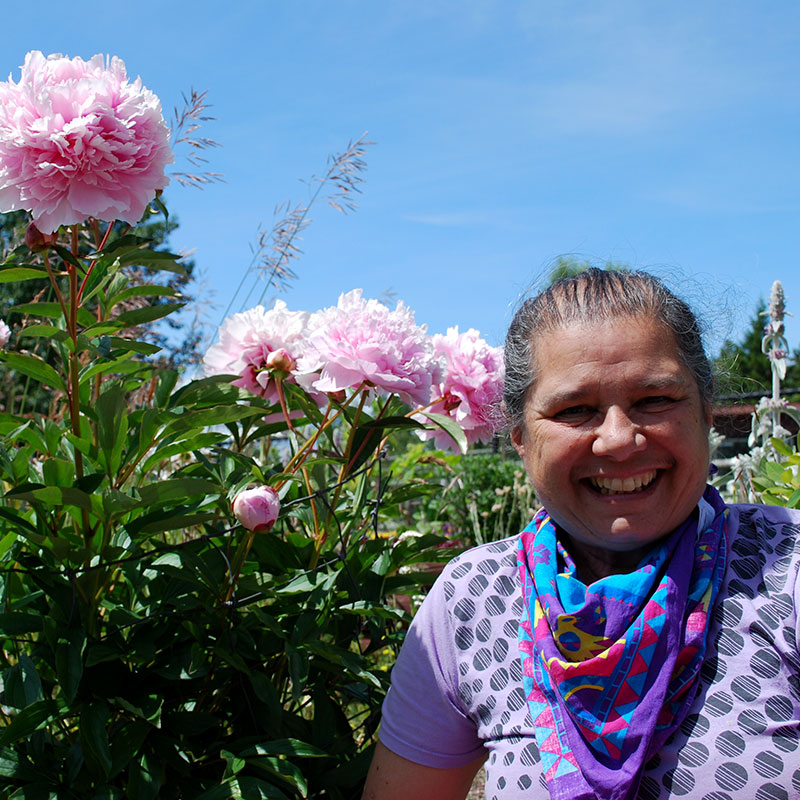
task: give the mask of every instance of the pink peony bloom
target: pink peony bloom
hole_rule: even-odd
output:
[[[244,528],[256,532],[266,532],[271,529],[279,516],[280,502],[277,494],[271,486],[262,486],[256,488],[243,491],[234,499],[232,506],[234,514],[239,522]]]
[[[289,374],[303,352],[309,314],[305,312],[293,312],[288,310],[285,302],[278,300],[268,312],[261,306],[234,315],[226,320],[219,330],[219,342],[210,348],[204,358],[205,375],[236,374],[242,376],[233,383],[274,403],[278,401],[273,375],[274,369]]]
[[[432,412],[449,416],[458,423],[465,433],[469,443],[490,441],[497,428],[496,410],[502,396],[503,364],[502,350],[488,345],[474,328],[460,334],[457,327],[449,328],[446,335],[437,334],[433,336],[434,353],[443,363],[443,378],[432,386],[431,397],[437,400],[431,408]],[[447,433],[438,428],[421,434],[426,439],[433,438],[438,448],[457,450],[457,445]]]
[[[11,335],[11,331],[7,325],[4,321],[0,321],[0,348],[5,347],[8,343]]]
[[[0,81],[0,211],[29,210],[41,233],[52,233],[62,225],[81,223],[88,217],[137,223],[156,193],[169,183],[163,169],[173,158],[159,100],[137,80],[129,83],[123,61],[115,56],[107,61],[99,54],[86,61],[32,51],[25,58],[19,83]]]
[[[309,340],[306,355],[298,361],[297,381],[306,388],[332,394],[364,385],[380,392],[397,394],[408,403],[419,405],[428,401],[432,378],[436,372],[436,364],[431,357],[431,343],[424,328],[415,324],[413,312],[400,301],[393,312],[375,299],[364,300],[360,288],[340,296],[337,306],[316,312],[309,321]]]

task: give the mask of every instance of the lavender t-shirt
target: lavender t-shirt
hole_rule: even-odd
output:
[[[687,800],[787,800],[800,797],[800,654],[798,650],[800,594],[800,512],[773,507],[731,505],[729,566],[712,618],[707,656],[701,671],[701,685],[689,715],[657,755],[647,763],[638,796],[643,800],[681,797]],[[414,762],[439,768],[460,767],[486,754],[486,800],[549,800],[534,731],[523,691],[517,633],[521,604],[516,555],[517,537],[471,549],[448,564],[415,617],[392,675],[392,686],[386,699],[379,738],[390,750]]]

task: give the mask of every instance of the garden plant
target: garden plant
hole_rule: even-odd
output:
[[[492,435],[490,408],[499,388],[499,354],[473,331],[429,337],[401,302],[394,311],[356,291],[344,293],[336,306],[312,313],[260,306],[228,319],[206,357],[206,376],[191,380],[160,363],[147,331],[183,306],[178,287],[157,280],[159,273],[182,274],[181,259],[144,239],[138,223],[168,213],[161,194],[173,153],[157,97],[127,75],[120,59],[27,55],[19,81],[0,82],[0,211],[30,214],[27,234],[0,266],[0,283],[43,281],[46,288],[30,302],[5,309],[0,333],[3,380],[23,379],[46,397],[46,414],[6,407],[0,413],[0,587],[0,796],[27,800],[79,798],[358,798],[387,686],[387,659],[397,650],[409,619],[394,597],[417,592],[433,578],[413,565],[448,558],[438,534],[384,539],[377,532],[407,502],[438,487],[393,479],[387,458],[395,434],[416,433],[460,450]],[[132,268],[153,279],[131,281]]]

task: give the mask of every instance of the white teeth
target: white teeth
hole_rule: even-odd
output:
[[[589,478],[592,485],[605,495],[621,493],[633,493],[641,491],[645,488],[656,478],[657,474],[656,469],[638,476],[622,479],[618,478],[596,477]]]

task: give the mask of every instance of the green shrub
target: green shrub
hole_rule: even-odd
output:
[[[446,558],[435,535],[388,544],[376,536],[380,523],[421,490],[388,482],[382,452],[390,432],[413,426],[396,400],[385,403],[377,420],[367,404],[354,411],[344,402],[326,417],[301,390],[287,385],[282,409],[231,385],[226,375],[179,385],[177,372],[159,370],[145,359],[156,348],[128,337],[129,327],[147,325],[180,307],[180,297],[117,314],[117,306],[133,291],[120,268],[133,263],[180,272],[180,262],[130,234],[97,251],[75,231],[70,250],[58,246],[38,257],[19,246],[0,269],[0,281],[47,278],[60,300],[10,310],[28,315],[24,336],[37,337],[53,350],[51,362],[11,350],[0,354],[0,363],[47,390],[53,411],[47,417],[0,413],[0,475],[5,491],[0,510],[0,568],[3,572],[0,632],[0,796],[12,798],[190,798],[194,800],[225,798],[359,797],[387,684],[386,649],[396,652],[409,618],[392,600],[393,595],[417,592],[432,576],[399,567]],[[230,503],[239,491],[253,483],[278,487],[283,507],[277,525],[267,533],[253,533],[234,523]],[[164,286],[136,286],[137,298],[175,293]],[[279,451],[268,444],[277,435],[287,444]]]

